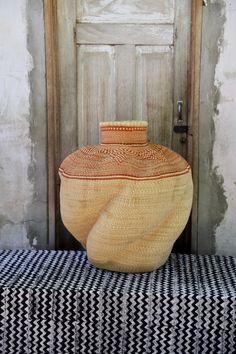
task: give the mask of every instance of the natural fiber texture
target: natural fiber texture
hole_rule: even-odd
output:
[[[138,122],[136,121],[127,121],[125,122],[102,122],[100,125],[100,137],[101,143],[108,144],[115,144],[119,143],[126,144],[145,144],[147,141],[147,122],[143,121]]]
[[[167,259],[171,251],[173,244],[184,228],[188,219],[192,202],[192,181],[190,168],[188,164],[181,156],[162,146],[147,143],[147,123],[114,123],[101,124],[102,135],[102,144],[95,146],[90,146],[80,149],[69,156],[64,160],[60,168],[61,184],[61,213],[64,224],[68,229],[83,245],[87,250],[90,261],[97,266],[107,269],[128,272],[139,272],[152,270],[162,265]],[[111,141],[111,135],[117,144],[109,144],[103,141]],[[127,137],[131,137],[132,144],[127,145]],[[136,135],[137,131],[142,133],[144,135]]]
[[[163,146],[155,144],[136,145],[118,144],[100,144],[102,145],[89,146],[83,147],[67,157],[62,163],[59,170],[62,175],[68,178],[85,179],[107,179],[116,178],[144,180],[151,179],[156,179],[180,175],[186,174],[190,169],[188,163],[179,155]]]

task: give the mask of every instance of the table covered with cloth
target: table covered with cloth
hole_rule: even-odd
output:
[[[198,354],[236,353],[236,259],[232,257],[214,256],[203,256],[172,254],[166,264],[159,269],[149,273],[116,273],[95,268],[88,260],[85,252],[77,251],[56,251],[6,250],[0,252],[0,353],[12,354],[35,353],[113,354],[178,353],[183,354],[200,353]]]

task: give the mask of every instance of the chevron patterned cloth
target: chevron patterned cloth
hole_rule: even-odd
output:
[[[75,251],[34,251],[22,250],[12,251],[0,251],[0,353],[12,354],[41,353],[115,354],[176,353],[183,354],[200,353],[198,354],[236,353],[236,259],[231,257],[215,256],[200,256],[172,254],[166,264],[161,268],[150,273],[117,273],[96,269],[88,260],[85,252]]]

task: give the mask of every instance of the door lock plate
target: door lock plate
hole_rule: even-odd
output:
[[[188,133],[189,127],[188,125],[175,125],[173,129],[175,133],[181,133],[179,134],[184,133]]]

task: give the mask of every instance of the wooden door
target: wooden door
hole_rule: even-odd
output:
[[[80,146],[98,143],[99,133],[99,121],[116,120],[149,120],[149,142],[159,143],[171,148],[187,158],[187,138],[186,133],[173,132],[174,126],[187,126],[187,97],[190,42],[191,0],[68,0],[64,1],[59,0],[57,4],[58,28],[58,50],[60,97],[60,140],[59,161]],[[58,240],[58,248],[72,248],[77,246],[74,240],[61,225]],[[190,243],[190,234],[186,231],[178,242],[178,249],[187,253]]]

